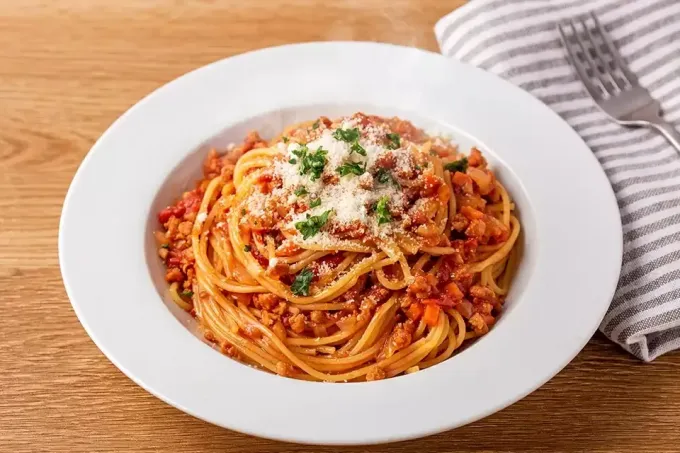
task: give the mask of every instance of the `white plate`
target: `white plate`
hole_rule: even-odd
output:
[[[614,292],[620,268],[622,236],[618,208],[606,177],[588,148],[557,115],[525,92],[480,70],[420,50],[373,43],[312,43],[265,49],[216,62],[188,74],[155,91],[124,114],[97,141],[76,174],[64,203],[59,236],[60,265],[68,294],[81,323],[104,354],[135,382],[173,406],[217,425],[260,436],[304,443],[365,444],[414,438],[457,427],[498,411],[533,391],[557,373],[580,351],[597,327]],[[517,202],[524,230],[524,255],[506,308],[497,325],[475,344],[439,365],[414,374],[375,382],[342,384],[312,383],[284,378],[246,367],[218,353],[194,335],[193,321],[169,301],[151,235],[157,212],[199,177],[206,148],[240,141],[248,129],[255,128],[270,134],[297,120],[351,113],[358,110],[385,115],[396,114],[419,125],[449,133],[465,148],[474,143],[482,148]]]

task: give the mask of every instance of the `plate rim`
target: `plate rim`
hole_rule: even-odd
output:
[[[72,277],[66,275],[69,273],[66,257],[66,233],[72,199],[89,164],[99,149],[105,149],[106,142],[122,122],[157,97],[166,95],[183,80],[187,80],[196,74],[207,73],[227,61],[236,62],[241,58],[272,52],[284,52],[288,49],[294,49],[318,47],[352,47],[353,52],[360,47],[367,49],[393,49],[388,52],[417,52],[444,60],[453,67],[466,67],[495,79],[508,90],[521,94],[527,101],[540,104],[546,114],[550,114],[561,122],[566,135],[567,129],[581,144],[601,173],[601,177],[607,183],[610,207],[616,207],[616,199],[607,179],[595,157],[582,140],[558,115],[529,94],[500,78],[462,63],[452,61],[439,54],[425,50],[380,43],[335,41],[289,44],[257,50],[219,60],[191,71],[161,86],[137,102],[111,124],[94,144],[80,165],[70,185],[63,204],[59,227],[59,261],[65,288],[77,317],[92,340],[108,359],[133,381],[160,399],[196,417],[218,425],[249,434],[272,439],[313,444],[346,445],[378,443],[416,438],[440,432],[475,421],[508,406],[521,399],[541,386],[556,374],[580,352],[597,328],[609,304],[604,304],[598,319],[587,328],[590,332],[578,346],[572,346],[573,354],[563,359],[563,363],[540,379],[535,380],[527,386],[524,393],[512,395],[501,402],[468,418],[461,423],[455,423],[450,426],[437,426],[427,430],[422,429],[401,435],[378,435],[369,439],[331,439],[307,438],[296,435],[285,437],[278,435],[272,435],[257,429],[236,428],[232,425],[226,425],[224,421],[206,417],[192,407],[188,407],[158,391],[121,362],[109,349],[98,333],[93,330],[83,310],[82,302],[75,301]],[[613,295],[618,281],[623,246],[620,216],[615,208],[617,227],[615,237],[618,246],[615,251],[618,256],[618,265],[615,277],[610,277],[609,301]],[[397,380],[408,380],[410,377],[401,377]],[[298,388],[300,384],[292,384]]]

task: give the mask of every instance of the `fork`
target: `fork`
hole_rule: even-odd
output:
[[[601,110],[620,125],[652,128],[663,134],[675,149],[680,153],[680,133],[669,123],[661,118],[661,105],[645,88],[640,85],[636,76],[629,69],[594,13],[590,12],[590,22],[588,17],[568,20],[558,25],[561,40],[578,75],[590,95]]]

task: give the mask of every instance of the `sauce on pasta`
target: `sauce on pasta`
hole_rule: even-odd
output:
[[[382,379],[427,368],[447,359],[468,340],[487,333],[501,311],[518,257],[514,246],[521,228],[510,197],[477,148],[463,154],[448,141],[429,136],[406,120],[358,114],[333,120],[324,117],[289,127],[270,142],[253,133],[221,155],[211,150],[204,165],[204,179],[158,215],[162,228],[155,233],[173,300],[196,317],[207,339],[233,359],[284,376],[309,380],[340,382]]]

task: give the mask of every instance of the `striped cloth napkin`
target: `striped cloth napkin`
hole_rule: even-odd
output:
[[[442,54],[493,72],[526,90],[557,112],[577,131],[598,158],[615,191],[622,218],[624,237],[623,267],[615,296],[600,328],[605,335],[642,360],[650,361],[662,354],[680,347],[680,157],[661,135],[651,130],[625,128],[608,119],[594,104],[568,63],[555,26],[558,21],[594,11],[639,80],[662,105],[664,118],[680,129],[680,0],[473,0],[443,18],[434,27]]]

